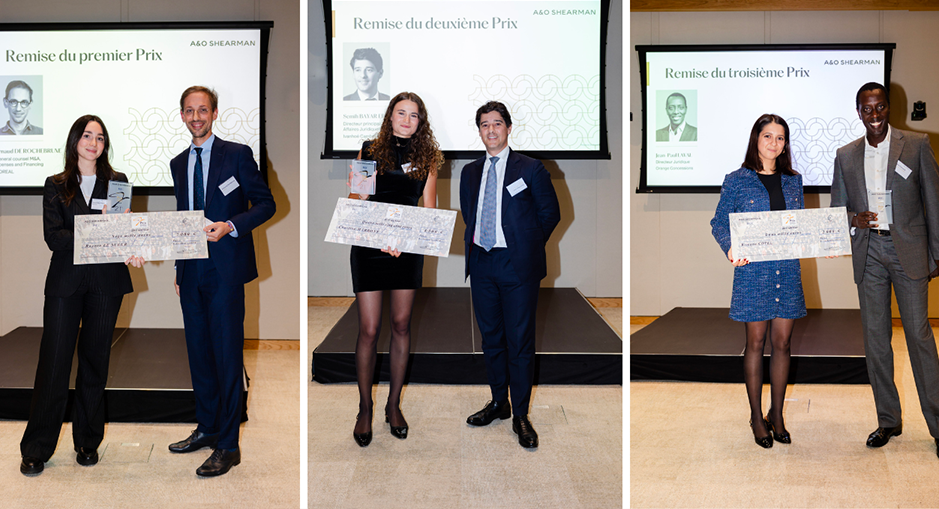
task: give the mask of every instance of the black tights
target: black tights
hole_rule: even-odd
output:
[[[360,398],[359,413],[355,428],[355,433],[364,433],[371,430],[372,413],[372,384],[377,356],[377,342],[381,329],[383,291],[371,291],[356,293],[359,321],[359,330],[355,353],[357,380]],[[390,348],[390,368],[391,375],[387,410],[391,426],[406,426],[407,424],[400,410],[400,398],[410,352],[410,320],[416,289],[390,290],[392,330]]]
[[[761,438],[770,434],[764,425],[761,402],[763,379],[763,356],[764,342],[768,326],[772,323],[771,334],[772,353],[770,364],[771,405],[768,415],[777,432],[781,433],[785,431],[782,411],[787,384],[790,362],[790,340],[794,319],[775,318],[771,320],[756,322],[746,322],[746,346],[744,354],[744,373],[750,408],[754,435]]]

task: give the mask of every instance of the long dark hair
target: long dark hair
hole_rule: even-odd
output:
[[[774,123],[783,127],[785,134],[785,145],[782,152],[776,157],[776,172],[781,171],[787,175],[797,175],[798,173],[793,170],[791,160],[790,132],[789,127],[785,120],[777,114],[763,114],[756,120],[751,131],[748,145],[744,161],[741,166],[757,172],[763,170],[762,160],[760,158],[758,150],[758,144],[759,136],[765,126]]]
[[[62,198],[67,207],[80,191],[80,171],[78,165],[78,152],[77,145],[84,133],[86,127],[89,122],[95,122],[100,125],[105,139],[103,151],[96,161],[96,175],[98,179],[105,181],[112,180],[115,176],[115,172],[110,163],[110,138],[104,122],[97,115],[84,115],[76,120],[70,128],[66,144],[64,170],[60,173],[53,176],[53,182],[64,187]]]
[[[406,174],[412,178],[424,180],[431,174],[435,175],[444,162],[444,157],[433,134],[426,109],[422,100],[417,94],[410,92],[400,92],[389,101],[379,133],[370,146],[369,151],[371,158],[378,162],[378,171],[393,169],[397,164],[394,148],[395,144],[392,125],[392,115],[395,107],[400,101],[408,100],[417,104],[418,108],[419,125],[416,131],[410,138],[408,159],[414,169]]]

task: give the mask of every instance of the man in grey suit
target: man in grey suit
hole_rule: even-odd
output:
[[[857,112],[866,130],[866,136],[841,147],[837,152],[831,189],[831,207],[845,206],[851,218],[851,226],[854,278],[858,288],[867,366],[878,416],[878,427],[867,439],[868,447],[880,447],[902,432],[901,404],[894,380],[891,311],[891,283],[895,291],[921,407],[939,454],[939,357],[933,333],[927,318],[928,281],[939,274],[939,168],[926,134],[891,128],[888,123],[889,99],[883,85],[867,82],[856,95]],[[892,205],[892,221],[872,210],[883,210],[886,204]]]
[[[669,125],[656,131],[656,142],[678,141],[682,142],[691,141],[697,141],[697,131],[695,127],[690,125],[685,122],[685,118],[687,111],[687,101],[683,94],[676,92],[669,95],[666,100],[666,112],[670,122]]]

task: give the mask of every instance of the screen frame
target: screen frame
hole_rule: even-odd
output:
[[[535,159],[548,160],[611,160],[608,142],[606,99],[606,53],[610,7],[610,0],[600,0],[600,38],[599,84],[601,92],[599,101],[600,117],[599,123],[600,145],[599,150],[583,151],[519,150],[517,151]],[[333,68],[332,53],[333,17],[332,0],[323,0],[326,43],[327,86],[326,121],[324,146],[319,159],[356,159],[358,150],[334,150],[332,131],[334,110],[332,96]],[[478,159],[485,151],[455,150],[443,150],[444,157],[449,160],[462,159]]]
[[[158,22],[68,22],[60,23],[52,22],[30,23],[0,23],[0,32],[45,31],[60,31],[65,32],[84,31],[141,30],[229,29],[258,29],[260,33],[259,66],[259,108],[260,112],[259,141],[261,152],[259,156],[259,169],[265,182],[268,182],[268,171],[266,139],[266,87],[268,58],[271,31],[275,22],[267,21]],[[43,195],[43,185],[32,187],[19,186],[11,187],[0,186],[0,195]],[[170,186],[134,186],[133,195],[174,195],[174,188]]]
[[[641,92],[641,115],[642,119],[641,130],[642,135],[639,184],[635,191],[636,194],[709,194],[720,193],[721,186],[665,186],[657,185],[651,186],[647,184],[647,113],[647,75],[646,54],[650,52],[732,52],[755,51],[815,51],[838,50],[884,50],[884,77],[882,83],[889,94],[893,52],[896,48],[896,43],[836,43],[814,44],[806,43],[804,44],[738,44],[716,45],[636,45],[635,49],[639,56],[639,73]],[[803,193],[814,194],[830,194],[830,186],[803,186]]]

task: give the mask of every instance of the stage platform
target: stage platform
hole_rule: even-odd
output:
[[[542,288],[539,294],[536,334],[535,384],[622,384],[622,340],[576,288]],[[422,288],[417,293],[412,315],[411,332],[411,356],[406,381],[416,383],[461,384],[487,384],[479,331],[474,318],[469,288]],[[357,309],[354,302],[313,353],[312,374],[314,380],[321,383],[352,382],[356,381],[354,353],[358,329]],[[379,357],[376,368],[376,380],[387,381],[389,377],[387,354],[390,340],[390,322],[387,297],[378,344]]]
[[[195,422],[195,408],[188,363],[184,333],[182,329],[125,329],[115,329],[109,365],[109,375],[105,394],[106,420],[110,422]],[[30,401],[36,372],[42,328],[20,327],[0,338],[0,419],[28,420]],[[69,400],[66,419],[71,420],[77,359],[74,355],[71,374]]]
[[[743,354],[745,343],[744,325],[728,318],[728,308],[676,308],[630,336],[630,380],[668,380],[743,383]],[[796,320],[790,342],[792,359],[790,369],[789,383],[869,384],[866,366],[859,310],[809,310],[806,317]],[[764,382],[769,383],[769,356],[772,346],[767,339],[764,352]]]

